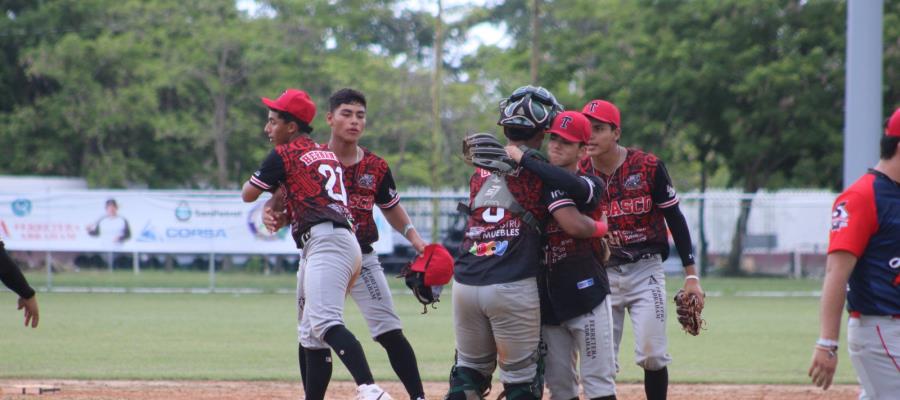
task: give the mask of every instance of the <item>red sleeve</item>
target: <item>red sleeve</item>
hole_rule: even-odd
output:
[[[870,238],[878,230],[878,225],[874,195],[872,183],[874,176],[866,175],[838,197],[835,201],[832,212],[828,253],[839,251],[845,251],[849,252],[858,258],[862,256]]]

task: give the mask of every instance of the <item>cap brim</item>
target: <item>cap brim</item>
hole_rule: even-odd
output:
[[[287,111],[280,107],[279,107],[275,101],[268,98],[262,97],[261,100],[267,107],[280,111]]]
[[[598,117],[587,113],[582,112],[582,114],[591,120],[609,124],[615,125],[615,122],[612,121],[607,119]]]
[[[570,142],[577,143],[586,143],[580,138],[576,137],[570,133],[565,131],[552,129],[547,131],[548,134],[553,134],[557,135],[566,140]]]

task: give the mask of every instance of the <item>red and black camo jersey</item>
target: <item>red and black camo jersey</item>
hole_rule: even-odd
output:
[[[518,281],[527,278],[536,277],[542,258],[542,234],[524,222],[521,215],[496,207],[481,207],[472,210],[467,222],[465,234],[455,266],[454,276],[457,281],[464,284],[478,286]],[[546,224],[548,215],[547,207],[550,203],[548,191],[538,176],[529,171],[520,168],[512,174],[506,175],[506,183],[510,192],[523,209],[527,210],[536,218],[542,230]],[[477,169],[470,179],[470,205],[490,175],[487,171]]]
[[[382,209],[389,209],[397,205],[400,199],[391,171],[386,161],[367,149],[362,148],[364,155],[358,163],[350,166],[344,166],[344,184],[349,196],[349,207],[352,213],[357,239],[364,253],[372,252],[371,244],[378,240],[378,232],[373,215],[373,206],[376,205]]]
[[[260,168],[251,177],[249,182],[261,190],[273,192],[283,185],[287,205],[292,219],[292,234],[299,248],[302,234],[318,223],[329,221],[352,229],[352,215],[347,205],[347,195],[343,181],[343,169],[335,154],[322,148],[305,134],[288,143],[276,146],[263,162]]]
[[[545,262],[547,266],[553,267],[573,262],[577,263],[592,262],[596,261],[596,265],[600,266],[599,259],[590,258],[596,256],[599,248],[599,240],[594,238],[578,239],[572,237],[563,231],[556,219],[549,217],[545,232],[547,248],[545,252],[546,258]],[[600,193],[588,204],[576,204],[567,192],[560,190],[551,190],[549,194],[551,203],[547,206],[550,213],[564,207],[576,207],[580,212],[590,215],[596,210],[599,203]],[[600,181],[598,177],[591,176],[588,178]],[[601,183],[597,182],[594,187],[602,187]]]
[[[625,161],[610,177],[593,168],[590,157],[583,159],[579,164],[579,171],[600,177],[605,183],[606,190],[601,199],[601,205],[595,213],[595,219],[604,211],[608,216],[609,233],[608,237],[612,254],[611,265],[632,262],[647,254],[661,254],[664,259],[668,257],[669,249],[667,229],[662,209],[678,205],[678,197],[664,164],[654,155],[629,147]]]
[[[545,233],[546,242],[545,255],[546,268],[542,269],[538,281],[541,298],[541,311],[542,324],[557,325],[572,318],[589,312],[603,301],[609,290],[608,278],[601,261],[600,239],[594,238],[578,239],[572,237],[565,232],[554,218],[549,218]],[[557,210],[566,207],[576,207],[580,212],[590,215],[597,207],[599,202],[597,197],[591,198],[588,204],[576,204],[566,191],[558,190],[551,190],[550,195],[551,202],[548,208],[551,214]],[[595,182],[594,186],[600,188],[602,184],[599,177],[589,176]]]

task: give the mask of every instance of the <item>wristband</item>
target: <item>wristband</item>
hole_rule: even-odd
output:
[[[693,279],[698,281],[698,283],[700,279],[699,276],[695,275],[687,275],[686,277],[685,275],[685,280]]]
[[[598,238],[604,236],[608,231],[608,227],[607,223],[604,222],[599,220],[595,220],[594,223],[595,229],[591,236],[591,237]]]
[[[816,342],[816,346],[819,347],[833,351],[838,349],[839,342],[834,340],[822,338],[819,338]]]
[[[408,223],[408,224],[404,226],[403,233],[404,238],[406,238],[409,231],[415,228],[412,223]]]

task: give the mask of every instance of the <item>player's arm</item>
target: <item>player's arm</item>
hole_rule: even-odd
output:
[[[554,189],[559,189],[567,192],[576,203],[586,210],[592,210],[599,202],[599,190],[598,181],[585,176],[581,176],[523,153],[517,146],[506,146],[507,153],[524,168],[536,174],[544,183]]]
[[[580,239],[594,237],[600,237],[607,233],[608,228],[605,217],[600,221],[596,221],[579,212],[575,206],[575,202],[562,190],[552,189],[545,187],[543,197],[548,209],[553,217],[567,235]]]
[[[863,253],[868,244],[869,239],[877,229],[877,217],[875,213],[874,197],[867,197],[855,192],[846,192],[838,197],[833,205],[828,255],[826,259],[826,273],[823,285],[820,308],[820,335],[814,348],[811,366],[808,373],[815,385],[827,389],[831,384],[838,360],[835,348],[839,338],[841,315],[846,299],[847,283],[858,259]]]
[[[400,203],[400,196],[396,189],[396,185],[390,169],[385,165],[386,171],[378,186],[375,197],[375,201],[381,210],[388,222],[394,229],[403,234],[404,238],[408,240],[418,253],[423,253],[426,244],[413,225],[409,216],[405,209]]]
[[[702,288],[700,284],[694,257],[691,236],[686,220],[679,206],[679,199],[663,161],[658,161],[651,190],[651,196],[655,205],[660,208],[664,216],[668,228],[671,233],[683,265],[686,278],[683,289],[689,294],[693,293],[699,298],[702,306],[704,297]]]
[[[29,285],[21,271],[11,258],[6,251],[2,241],[0,241],[0,280],[6,286],[19,295],[18,304],[18,309],[24,309],[26,327],[30,324],[33,328],[38,326],[39,320],[39,314],[35,291]]]
[[[839,342],[839,336],[842,313],[846,298],[846,287],[851,273],[857,261],[857,257],[847,251],[839,251],[828,254],[826,261],[826,273],[823,285],[820,308],[820,338],[835,342]],[[812,363],[809,369],[808,374],[816,386],[828,389],[831,385],[837,364],[837,352],[828,346],[817,343],[814,349]]]
[[[256,201],[262,193],[264,191],[274,192],[279,186],[279,182],[283,181],[285,174],[283,161],[276,151],[272,150],[262,164],[259,170],[258,169],[242,187],[242,200],[248,203]]]

